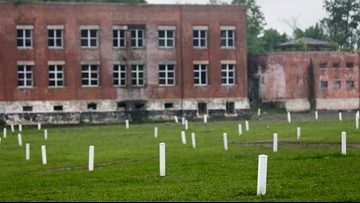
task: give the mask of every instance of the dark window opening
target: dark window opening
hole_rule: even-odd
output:
[[[61,105],[57,105],[56,106],[55,105],[53,109],[55,110],[53,111],[63,111],[63,106]]]
[[[33,110],[32,106],[23,106],[23,111],[32,111]]]
[[[333,68],[338,69],[340,68],[340,63],[333,63]]]
[[[96,110],[97,108],[97,104],[95,103],[90,103],[87,105],[87,109],[90,110]]]
[[[346,63],[346,68],[353,68],[354,64],[352,63]]]
[[[164,105],[165,109],[172,108],[173,108],[173,103],[165,103]]]
[[[207,114],[207,103],[200,102],[199,104],[198,102],[198,113],[201,114]]]
[[[235,114],[235,103],[233,102],[226,102],[226,113],[229,114]]]
[[[143,103],[135,103],[134,108],[135,106],[135,109],[139,110],[144,108],[145,106],[145,104]]]
[[[127,110],[127,106],[126,102],[119,102],[118,101],[117,106],[118,111],[120,109]]]

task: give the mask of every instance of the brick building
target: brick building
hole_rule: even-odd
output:
[[[105,3],[20,3],[2,2],[0,6],[0,114],[9,122],[36,123],[76,123],[83,122],[94,123],[122,121],[126,118],[145,118],[167,119],[175,116],[200,117],[204,114],[211,116],[236,116],[246,114],[249,110],[247,79],[246,38],[246,7],[234,5],[161,5]]]

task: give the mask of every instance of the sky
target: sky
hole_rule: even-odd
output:
[[[285,33],[292,37],[292,29],[290,25],[296,25],[303,30],[315,24],[328,15],[323,7],[323,0],[256,0],[257,5],[259,6],[265,17],[266,24],[265,29],[274,28],[281,34]],[[209,0],[147,0],[147,4],[208,4]],[[230,3],[232,0],[224,0],[222,1]]]

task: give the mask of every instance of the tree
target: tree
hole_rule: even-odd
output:
[[[315,26],[311,26],[305,29],[304,31],[299,28],[295,29],[293,32],[294,37],[297,38],[306,37],[315,39],[320,40],[326,41],[330,41],[329,37],[325,34],[325,31],[323,27],[318,23],[316,23]]]
[[[270,28],[272,29],[265,30],[263,35],[261,38],[263,46],[264,51],[266,52],[270,52],[275,50],[275,46],[276,46],[281,43],[287,42],[288,40],[286,33],[285,33],[281,35],[277,30]]]

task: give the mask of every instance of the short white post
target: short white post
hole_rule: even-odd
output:
[[[185,130],[188,130],[188,120],[185,120]]]
[[[127,118],[125,122],[126,126],[126,129],[130,128],[129,127],[129,120]]]
[[[26,143],[26,160],[30,160],[30,144],[28,143]]]
[[[41,130],[41,123],[38,123],[38,130]]]
[[[247,120],[246,119],[245,124],[246,131],[249,131],[249,121]]]
[[[356,123],[356,129],[359,129],[359,118],[357,117],[355,121]]]
[[[266,155],[259,155],[258,158],[258,172],[257,189],[257,195],[265,195],[266,193],[266,188],[267,170],[267,162],[268,156]]]
[[[19,146],[22,146],[22,136],[19,132],[18,137],[18,142]]]
[[[342,132],[342,137],[341,138],[342,142],[341,140],[342,146],[342,148],[341,148],[343,156],[344,155],[346,155],[346,132]]]
[[[204,122],[206,125],[207,121],[207,114],[204,114]]]
[[[196,145],[195,134],[193,131],[191,135],[192,141],[192,147],[195,148],[196,148]]]
[[[257,114],[259,118],[261,114],[261,109],[259,107],[258,109],[258,113]]]
[[[174,118],[176,123],[178,123],[178,118],[175,114]]]
[[[315,119],[318,120],[318,111],[315,111]]]
[[[278,134],[276,133],[274,133],[273,138],[273,152],[277,152],[278,138]]]
[[[223,134],[224,146],[224,150],[228,150],[228,144],[227,137],[227,133],[225,133]]]
[[[161,142],[159,146],[160,148],[159,152],[160,150],[160,176],[165,176],[165,171],[166,167],[165,162],[165,143]]]
[[[11,131],[14,132],[15,132],[14,128],[14,124],[11,124]]]
[[[297,127],[297,140],[299,140],[301,136],[301,128],[299,127]]]
[[[239,124],[238,127],[239,135],[242,135],[242,124]]]
[[[358,120],[359,118],[360,114],[359,116],[359,111],[357,111],[355,116]]]
[[[185,144],[186,144],[186,138],[185,131],[181,131],[182,143]]]
[[[185,125],[185,117],[182,117],[182,125]]]
[[[291,116],[290,112],[287,113],[288,123],[291,123]]]
[[[7,129],[5,128],[3,128],[3,137],[6,138],[7,136]]]
[[[48,136],[47,129],[44,129],[44,139],[47,140]]]
[[[47,163],[46,150],[46,146],[44,145],[41,146],[42,156],[42,161],[43,165],[46,165]]]
[[[89,171],[93,171],[94,169],[94,146],[92,145],[90,146],[89,147],[89,162],[88,169]]]
[[[19,132],[22,132],[22,124],[19,124],[18,129],[19,127]]]
[[[1,137],[0,139],[0,145],[1,143]]]
[[[156,126],[154,129],[154,137],[157,138],[158,136],[158,128]]]
[[[342,112],[339,112],[339,121],[342,121]]]

